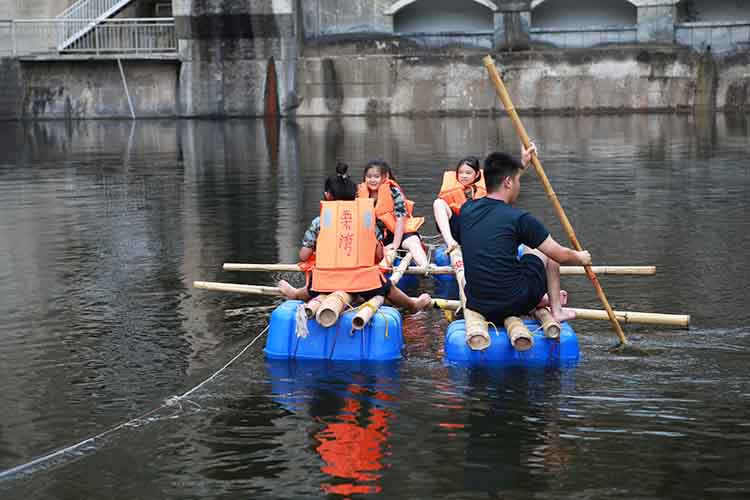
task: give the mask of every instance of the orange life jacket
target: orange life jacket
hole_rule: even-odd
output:
[[[444,200],[455,214],[459,213],[462,206],[467,200],[465,192],[467,188],[473,188],[473,195],[472,199],[478,199],[486,196],[486,188],[483,174],[479,180],[472,184],[467,186],[459,182],[455,171],[445,171],[441,188],[439,198]]]
[[[390,189],[391,186],[397,188],[404,196],[405,207],[407,212],[407,216],[404,228],[404,233],[413,233],[418,231],[425,221],[424,217],[412,217],[413,212],[414,202],[407,199],[402,188],[393,180],[388,179],[382,183],[378,189],[377,196],[377,201],[375,205],[375,213],[378,219],[382,221],[391,233],[395,233],[396,222],[397,220],[394,213],[394,204]],[[358,198],[369,198],[369,190],[365,183],[361,183],[358,187]]]
[[[375,230],[375,215],[372,199],[358,199],[354,201],[321,201],[320,228],[316,244],[315,264],[312,273],[312,283],[314,291],[323,292],[344,291],[354,293],[379,288],[383,283],[381,269],[374,260],[378,243]]]

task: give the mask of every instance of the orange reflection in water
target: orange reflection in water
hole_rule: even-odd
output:
[[[382,492],[382,487],[376,483],[383,475],[377,472],[385,468],[381,461],[384,455],[384,447],[388,436],[387,425],[392,413],[379,408],[364,408],[360,402],[351,398],[345,398],[343,407],[335,422],[327,423],[325,427],[314,436],[321,443],[316,449],[325,463],[321,471],[338,480],[336,484],[324,483],[321,488],[327,493],[342,495],[363,494],[375,494]],[[348,387],[351,394],[361,394],[367,390],[355,385]],[[376,393],[373,399],[388,400],[392,397],[382,393]],[[361,422],[368,422],[364,426]]]

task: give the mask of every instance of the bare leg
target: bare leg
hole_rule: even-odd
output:
[[[564,290],[560,290],[560,302],[563,307],[567,305],[568,297],[568,293]],[[550,306],[548,294],[545,294],[540,301],[537,307],[548,307]]]
[[[411,236],[407,238],[402,242],[401,247],[407,250],[411,253],[413,260],[416,262],[417,266],[426,266],[428,263],[428,259],[426,254],[422,246],[421,240],[416,236]]]
[[[575,318],[575,312],[563,308],[561,302],[560,277],[560,267],[557,262],[549,258],[541,252],[535,249],[530,249],[524,246],[524,254],[530,253],[535,255],[541,259],[545,266],[547,281],[547,296],[552,316],[559,322],[570,320]]]
[[[301,300],[306,302],[311,298],[308,292],[306,287],[300,288],[295,288],[291,286],[286,280],[281,280],[278,282],[278,286],[286,297],[291,300]]]
[[[428,307],[432,304],[432,299],[428,294],[424,293],[420,295],[417,299],[413,299],[408,296],[396,286],[391,286],[387,296],[388,300],[395,305],[401,307],[409,309],[412,312],[420,311]]]
[[[450,223],[449,221],[453,214],[452,211],[446,202],[442,199],[438,198],[433,203],[434,214],[437,225],[446,244],[448,253],[458,246],[450,231]]]

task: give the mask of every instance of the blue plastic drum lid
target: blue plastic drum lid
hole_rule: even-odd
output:
[[[504,328],[500,328],[496,331],[493,325],[487,326],[491,342],[490,347],[482,351],[474,351],[467,345],[465,337],[465,322],[461,320],[450,323],[445,339],[445,351],[446,359],[471,364],[531,364],[578,361],[579,355],[579,348],[576,334],[568,322],[563,322],[561,334],[558,340],[547,339],[536,321],[527,320],[523,321],[533,336],[533,345],[531,349],[523,352],[516,351],[512,346]]]
[[[379,308],[368,325],[363,330],[353,331],[351,322],[357,312],[350,310],[343,313],[336,324],[328,328],[324,328],[313,319],[307,321],[308,335],[300,338],[297,334],[296,323],[297,307],[303,303],[299,301],[286,301],[273,311],[264,352],[271,359],[318,359],[383,361],[400,359],[403,345],[402,323],[400,314],[395,309],[386,306]]]

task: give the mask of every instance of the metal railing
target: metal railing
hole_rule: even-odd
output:
[[[735,50],[741,47],[747,48],[750,44],[750,20],[731,22],[700,22],[680,23],[675,25],[675,39],[678,44],[690,46],[698,50],[705,50],[710,47],[713,52],[723,52]]]
[[[78,0],[56,18],[67,22],[62,25],[63,29],[58,49],[62,50],[85,35],[98,24],[114,14],[133,0]]]
[[[11,54],[17,56],[47,54],[139,55],[175,54],[177,50],[177,45],[174,18],[124,18],[122,19],[110,19],[94,24],[90,31],[65,47],[63,51],[59,49],[61,42],[69,31],[67,24],[71,22],[59,19],[14,20],[11,24]]]
[[[615,44],[637,43],[637,26],[583,26],[579,28],[530,28],[530,37],[533,43],[547,43],[560,48],[581,48],[610,43]]]

